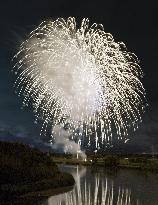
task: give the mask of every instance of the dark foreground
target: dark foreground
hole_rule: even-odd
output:
[[[25,198],[33,197],[34,199],[37,197],[44,198],[63,191],[62,189],[66,186],[69,190],[74,184],[74,180],[71,174],[67,173],[61,173],[56,165],[50,157],[50,156],[28,146],[17,143],[0,142],[0,201],[2,205],[7,198],[7,201],[18,198],[18,199],[27,197]]]

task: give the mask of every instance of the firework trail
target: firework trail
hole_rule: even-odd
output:
[[[26,107],[31,101],[35,114],[37,120],[42,118],[44,122],[41,131],[45,133],[47,129],[48,124],[52,124],[52,138],[55,133],[55,126],[59,125],[64,129],[68,126],[67,130],[72,139],[80,139],[81,136],[87,139],[87,145],[91,145],[92,136],[95,136],[95,144],[97,149],[102,144],[106,144],[112,142],[112,133],[115,131],[119,139],[128,135],[129,128],[136,129],[141,119],[141,115],[145,107],[145,91],[140,80],[143,76],[138,60],[135,54],[128,52],[124,43],[120,42],[115,42],[112,35],[105,32],[103,26],[95,24],[89,27],[89,19],[83,19],[80,28],[77,28],[75,18],[70,17],[66,20],[60,18],[54,21],[44,21],[34,30],[30,34],[28,38],[21,44],[18,52],[14,57],[14,66],[17,77],[15,84],[19,96],[24,95],[23,103]],[[77,141],[81,144],[81,140]]]

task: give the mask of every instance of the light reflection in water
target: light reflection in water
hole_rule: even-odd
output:
[[[55,196],[50,197],[47,202],[48,205],[141,205],[141,204],[138,199],[133,199],[133,197],[131,201],[132,194],[130,189],[126,187],[120,186],[115,187],[115,183],[114,182],[113,177],[107,177],[104,172],[104,174],[99,172],[93,173],[93,179],[88,176],[92,173],[87,173],[85,167],[81,167],[77,166],[76,169],[71,172],[76,182],[76,184],[73,190],[69,192]]]

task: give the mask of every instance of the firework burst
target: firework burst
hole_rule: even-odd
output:
[[[34,30],[30,34],[28,38],[20,46],[18,53],[14,56],[17,79],[15,83],[19,96],[24,95],[23,105],[27,105],[31,99],[37,121],[41,116],[43,120],[42,132],[46,132],[48,124],[51,123],[53,128],[55,125],[62,124],[63,128],[68,122],[72,138],[77,134],[76,130],[80,128],[80,134],[88,139],[88,144],[91,144],[91,136],[95,133],[96,148],[100,147],[100,143],[105,144],[112,141],[112,130],[116,131],[117,135],[122,137],[128,135],[129,126],[136,129],[138,124],[141,120],[141,114],[144,110],[145,91],[140,80],[143,74],[138,64],[139,62],[135,54],[128,52],[124,43],[120,42],[115,42],[112,35],[105,32],[103,26],[95,24],[89,27],[89,19],[83,19],[80,28],[77,28],[75,18],[70,17],[66,20],[60,18],[54,21],[44,21]],[[100,130],[98,135],[98,126]]]

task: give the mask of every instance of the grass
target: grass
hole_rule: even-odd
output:
[[[60,188],[65,187],[69,187],[73,186],[75,182],[73,178],[70,174],[66,173],[61,173],[55,163],[49,155],[41,152],[28,146],[18,143],[14,143],[0,142],[0,180],[1,184],[0,189],[0,200],[8,198],[8,196],[15,198],[30,193],[37,195],[44,191],[47,193],[47,190],[51,190]]]

